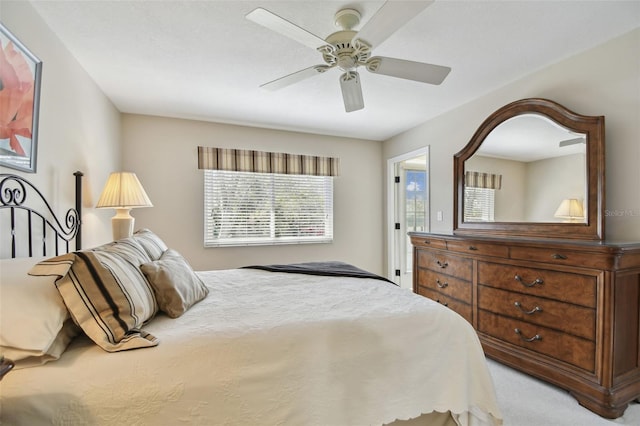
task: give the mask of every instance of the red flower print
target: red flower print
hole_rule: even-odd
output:
[[[28,138],[32,138],[32,123],[34,88],[35,84],[32,72],[23,55],[15,49],[13,43],[9,42],[0,51],[0,139],[9,139],[9,146],[17,155],[26,156],[25,152],[16,136],[18,135]]]

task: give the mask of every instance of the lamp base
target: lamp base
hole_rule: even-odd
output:
[[[130,208],[118,208],[115,215],[111,219],[112,223],[112,227],[113,237],[114,241],[128,237],[130,237],[133,233],[135,219],[130,214]]]

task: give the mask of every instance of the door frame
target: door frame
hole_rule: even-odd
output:
[[[430,230],[430,174],[429,166],[430,160],[429,145],[425,147],[387,159],[386,183],[387,181],[387,198],[386,202],[387,208],[387,221],[386,225],[387,231],[387,277],[391,280],[397,283],[397,278],[395,275],[397,256],[398,256],[395,238],[395,223],[397,222],[398,206],[396,204],[396,193],[395,172],[397,164],[422,155],[426,156],[426,161],[425,168],[427,175],[427,185],[426,192],[427,208],[425,220],[426,229]]]

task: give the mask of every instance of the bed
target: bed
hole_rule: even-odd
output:
[[[64,229],[59,252],[42,254],[39,248],[26,257],[1,260],[0,348],[8,358],[15,357],[15,367],[0,382],[0,424],[119,425],[125,424],[262,425],[498,425],[503,423],[479,339],[470,325],[451,310],[402,289],[387,280],[341,262],[276,265],[213,271],[193,271],[186,259],[151,230],[141,229],[130,238],[87,249],[67,246],[77,235],[80,221],[69,220],[72,230]],[[5,197],[0,208],[18,207],[6,202]]]

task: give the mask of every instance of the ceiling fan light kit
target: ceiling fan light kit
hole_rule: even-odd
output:
[[[364,105],[363,97],[359,79],[359,74],[355,71],[347,71],[340,77],[340,83],[346,112],[350,112],[362,109]]]
[[[324,40],[291,22],[263,8],[258,8],[247,14],[246,18],[271,30],[317,50],[325,63],[309,67],[261,85],[261,87],[270,90],[278,90],[334,68],[340,69],[343,73],[340,77],[340,84],[346,113],[364,109],[364,104],[360,79],[357,68],[362,67],[375,74],[379,74],[436,85],[441,84],[452,69],[444,66],[387,57],[371,57],[372,48],[382,42],[433,2],[433,1],[394,2],[386,1],[359,32],[352,29],[360,24],[361,14],[352,8],[339,10],[334,17],[334,24],[342,29],[333,33]]]

